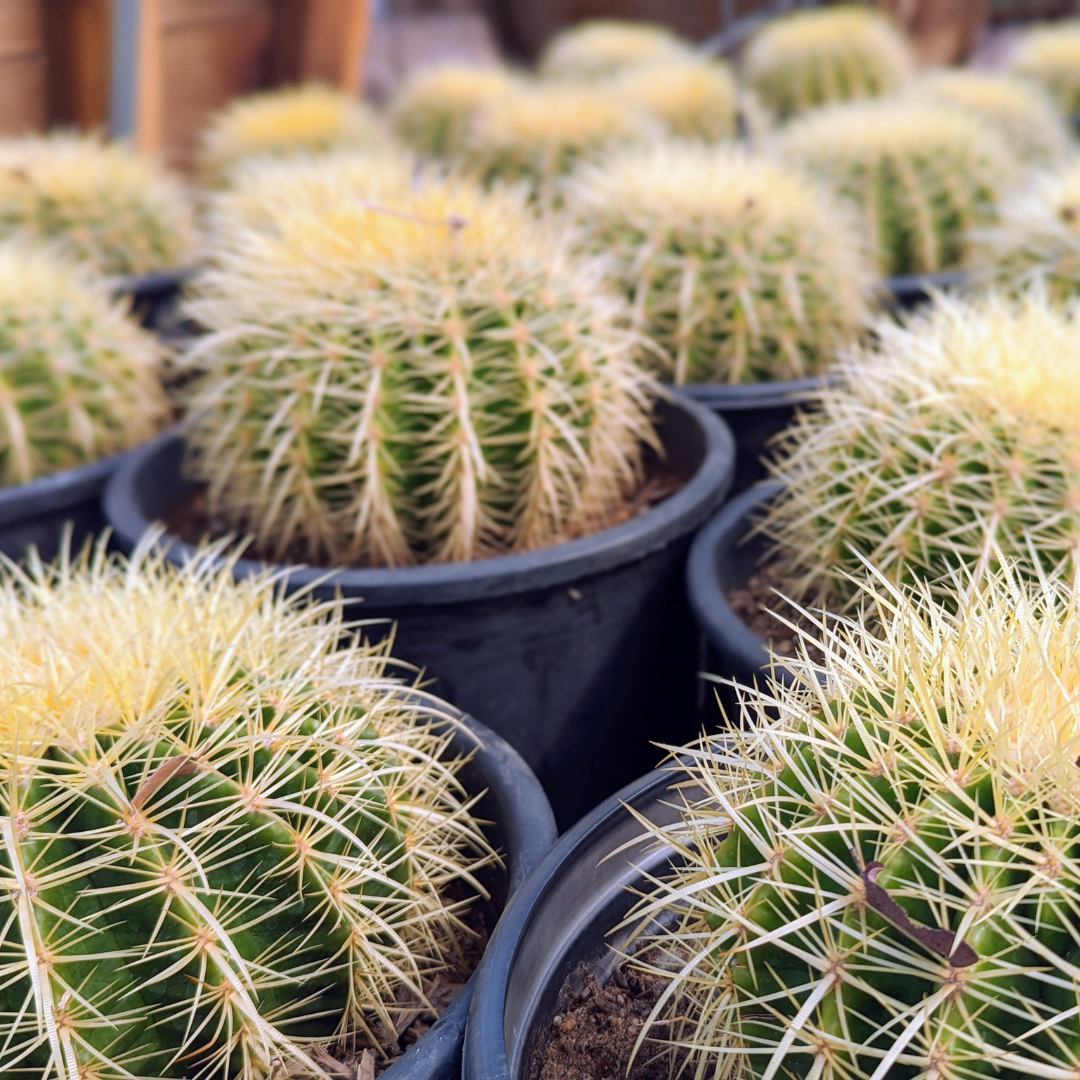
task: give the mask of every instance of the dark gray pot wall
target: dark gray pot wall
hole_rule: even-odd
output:
[[[27,484],[0,488],[0,552],[14,560],[22,559],[33,546],[44,560],[51,561],[59,553],[66,527],[71,529],[71,551],[79,551],[87,540],[101,531],[105,523],[101,503],[101,496],[110,477],[128,455],[122,453],[89,465],[40,478]]]
[[[485,830],[493,846],[503,855],[504,867],[493,867],[480,876],[492,895],[487,913],[490,931],[497,929],[498,917],[531,870],[554,843],[557,833],[550,806],[538,782],[517,752],[491,730],[471,717],[457,714],[468,730],[457,733],[450,748],[451,755],[474,755],[458,774],[467,792],[487,791],[474,810],[475,816],[492,824]],[[459,1080],[462,1050],[469,1009],[476,981],[475,972],[454,1002],[422,1038],[380,1076],[385,1080]]]
[[[185,284],[196,276],[197,271],[192,268],[183,268],[142,275],[135,275],[113,278],[110,283],[114,296],[128,299],[132,315],[140,324],[167,339],[185,337],[191,330],[190,325],[185,321],[180,308]]]
[[[763,479],[768,472],[761,461],[772,438],[789,426],[798,407],[810,404],[826,384],[825,375],[805,379],[762,383],[734,384],[695,384],[678,388],[681,393],[721,416],[731,429],[736,445],[736,464],[731,493],[737,494]]]
[[[958,270],[937,273],[895,276],[886,279],[883,283],[883,303],[896,313],[913,310],[931,301],[934,292],[960,287],[967,283],[969,274],[965,271]]]
[[[791,681],[791,673],[781,666],[773,670],[765,642],[756,635],[732,609],[727,600],[728,591],[744,585],[754,572],[769,543],[761,536],[748,538],[754,519],[784,488],[779,482],[758,484],[730,500],[696,536],[687,562],[686,583],[688,598],[700,631],[699,653],[701,672],[734,679],[746,685],[761,684],[772,674],[786,684]],[[703,723],[708,725],[722,722],[716,698],[731,721],[737,717],[737,696],[731,688],[703,679],[699,681],[698,702]]]
[[[687,776],[675,769],[651,772],[604,802],[561,837],[534,869],[506,909],[474,978],[476,983],[466,1036],[462,1080],[529,1080],[528,1068],[534,1050],[547,1037],[560,990],[568,978],[577,990],[590,972],[602,986],[618,962],[617,951],[627,943],[627,937],[609,934],[638,900],[634,891],[648,888],[645,874],[660,875],[672,864],[673,849],[656,846],[650,838],[642,842],[643,826],[627,811],[627,804],[658,825],[678,821],[677,797],[668,790]]]
[[[426,670],[433,691],[471,714],[485,716],[538,773],[563,828],[656,761],[653,741],[682,742],[696,735],[696,632],[682,583],[687,552],[693,534],[721,504],[730,484],[735,451],[727,425],[703,407],[679,397],[659,408],[660,432],[670,466],[687,480],[684,488],[644,515],[609,530],[547,549],[466,563],[326,572],[299,568],[288,575],[289,589],[314,585],[315,597],[346,596],[364,601],[351,615],[397,621],[395,655]],[[106,495],[106,512],[120,546],[130,549],[172,501],[186,493],[180,476],[183,442],[174,434],[141,451],[114,480]],[[194,549],[171,540],[168,557],[180,561]],[[237,564],[240,576],[266,567],[253,560]],[[369,628],[375,638],[387,632],[388,626]]]

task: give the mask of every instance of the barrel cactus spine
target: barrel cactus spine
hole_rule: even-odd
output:
[[[1010,60],[1010,69],[1017,74],[1037,81],[1048,90],[1066,115],[1080,114],[1080,19],[1058,21],[1052,24],[1031,29],[1021,38]]]
[[[592,20],[570,28],[557,35],[548,45],[539,65],[540,74],[549,78],[584,79],[602,78],[635,66],[660,62],[688,60],[694,56],[692,46],[665,28],[654,24],[609,20]]]
[[[0,237],[17,237],[54,243],[71,257],[85,262],[104,275],[142,274],[175,268],[190,256],[195,242],[192,212],[178,182],[146,158],[119,144],[104,143],[99,137],[57,134],[0,140]]]
[[[1007,72],[986,72],[963,69],[939,71],[920,77],[911,85],[910,92],[915,98],[942,103],[968,111],[981,118],[997,130],[1012,151],[1035,169],[1061,165],[1074,144],[1060,110],[1044,89],[1032,81]]]
[[[228,185],[231,170],[248,158],[317,155],[333,150],[385,147],[388,138],[380,118],[364,103],[344,93],[318,84],[265,91],[235,100],[213,117],[201,136],[199,159],[203,178],[214,185]]]
[[[222,240],[216,269],[204,276],[191,314],[212,331],[188,359],[202,373],[191,393],[190,474],[206,482],[211,506],[274,558],[294,557],[336,564],[389,565],[466,559],[545,546],[604,525],[639,479],[642,442],[654,439],[648,418],[650,383],[633,362],[639,341],[626,327],[624,304],[603,287],[603,266],[570,258],[511,193],[485,193],[471,183],[429,176],[411,187],[396,182],[341,185],[326,198],[281,204],[273,228],[237,224]]]
[[[1016,295],[1034,287],[1044,288],[1054,302],[1065,302],[1080,294],[1080,161],[1074,160],[1057,170],[1038,173],[1024,189],[1014,193],[1002,203],[998,224],[977,233],[977,246],[972,263],[977,280],[991,283]]]
[[[661,123],[670,136],[714,142],[738,137],[740,102],[737,84],[729,67],[718,62],[684,61],[632,66],[613,78],[609,86],[616,95],[637,105]]]
[[[84,268],[71,265],[50,252],[12,241],[0,246],[0,485],[22,484],[59,471],[88,464],[130,448],[156,434],[168,419],[171,410],[158,376],[163,351],[152,336],[137,326]]]
[[[395,1022],[404,1011],[431,1011],[426,992],[469,934],[460,917],[469,898],[483,893],[472,874],[494,858],[446,751],[455,725],[443,703],[396,680],[384,646],[367,646],[336,606],[287,600],[267,575],[237,583],[219,548],[205,551],[182,568],[172,567],[149,544],[128,562],[97,552],[51,567],[0,571],[0,656],[5,692],[3,860],[5,874],[3,1040],[0,1065],[6,1075],[113,1080],[133,1076],[265,1079],[309,1067],[309,1076],[326,1076],[310,1047],[353,1041],[396,1056]],[[446,890],[455,881],[463,891],[456,900]]]
[[[884,320],[876,327],[877,343],[854,355],[841,369],[842,381],[821,391],[817,410],[803,414],[776,445],[773,472],[786,488],[764,515],[759,528],[774,541],[778,569],[793,598],[836,609],[857,596],[856,584],[871,566],[895,582],[925,581],[943,605],[957,603],[952,575],[964,569],[977,576],[993,569],[1003,552],[1016,575],[1036,581],[1044,574],[1076,574],[1080,526],[1080,323],[1077,310],[1060,311],[1037,293],[1012,302],[996,295],[969,302],[939,297],[933,309],[901,326]]]
[[[831,103],[882,96],[897,91],[913,73],[913,59],[903,35],[881,14],[861,7],[839,6],[819,11],[799,12],[773,19],[753,37],[746,50],[742,69],[746,84],[756,93],[762,104],[783,118]]]
[[[650,829],[657,841],[674,845],[683,863],[654,883],[628,923],[666,928],[638,940],[640,965],[668,985],[642,1032],[641,1054],[667,1056],[673,1075],[724,1075],[766,1080],[933,1077],[1063,1078],[1080,1070],[1080,925],[1072,899],[1080,885],[1071,851],[1080,829],[1080,706],[1076,659],[1080,642],[1078,595],[1062,582],[1028,588],[1005,570],[974,587],[967,610],[950,615],[923,590],[912,597],[876,582],[866,597],[868,607],[885,614],[872,629],[858,621],[826,624],[822,662],[784,658],[794,685],[746,691],[742,722],[690,749],[685,808],[675,826]]]
[[[855,208],[881,276],[939,272],[968,266],[974,249],[971,232],[994,222],[999,200],[1021,177],[1000,136],[981,120],[953,107],[908,100],[892,100],[831,106],[795,121],[778,137],[778,150],[785,161],[803,168],[810,177]]]
[[[440,65],[419,72],[405,83],[393,98],[390,109],[393,127],[397,135],[410,146],[433,157],[454,157],[464,148],[473,116],[490,100],[510,90],[514,85],[512,75],[504,68],[493,65]]]
[[[809,190],[800,175],[737,148],[670,143],[626,151],[580,170],[566,186],[568,211],[577,219],[584,247],[614,259],[613,276],[631,301],[636,326],[662,350],[661,373],[679,385],[688,382],[743,382],[798,378],[820,371],[836,359],[837,350],[859,336],[867,316],[864,299],[873,281],[854,232],[843,212]]]

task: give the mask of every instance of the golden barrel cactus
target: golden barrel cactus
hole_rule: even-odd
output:
[[[1041,83],[1049,91],[1065,115],[1080,114],[1080,19],[1072,19],[1037,27],[1028,31],[1018,44],[1010,60],[1010,67],[1013,72]]]
[[[688,59],[694,55],[690,45],[665,28],[654,24],[613,20],[592,20],[564,30],[548,43],[538,69],[544,77],[582,79],[603,77],[636,65]]]
[[[592,253],[607,255],[613,262],[612,274],[632,304],[635,325],[661,349],[661,373],[675,382],[742,382],[797,378],[818,372],[835,360],[837,350],[859,335],[866,313],[863,300],[873,279],[849,220],[826,196],[818,197],[799,175],[737,148],[668,143],[644,149],[631,149],[580,170],[566,187],[568,210],[576,219],[582,244]]]
[[[939,272],[964,267],[970,262],[973,249],[971,231],[994,222],[999,200],[1018,177],[1016,165],[998,133],[977,117],[948,106],[908,100],[886,100],[833,106],[802,117],[778,136],[780,155],[854,208],[881,276]]]
[[[191,256],[195,240],[192,210],[179,184],[151,160],[120,144],[103,142],[99,137],[61,134],[0,140],[0,237],[20,236],[56,244],[61,250],[105,275],[143,274],[176,268]]]
[[[940,298],[928,312],[911,317],[905,326],[883,320],[876,328],[876,341],[842,367],[843,380],[822,390],[817,409],[801,416],[776,446],[773,472],[786,489],[771,505],[759,527],[775,544],[779,572],[794,598],[834,605],[850,600],[869,565],[896,582],[925,582],[942,604],[957,604],[953,573],[965,570],[977,575],[995,567],[1002,552],[1017,575],[1032,580],[1051,573],[1075,574],[1080,540],[1080,311],[1053,308],[1043,295],[1013,301],[994,296],[968,301]]]
[[[210,507],[239,532],[251,532],[266,555],[337,564],[388,565],[468,559],[543,546],[607,523],[639,477],[642,442],[651,438],[646,380],[633,361],[638,341],[627,329],[624,305],[603,287],[602,266],[570,259],[516,198],[432,175],[408,184],[367,176],[320,189],[317,200],[294,188],[295,197],[264,206],[270,215],[220,231],[215,268],[205,275],[190,312],[210,332],[189,356],[198,377],[191,396],[190,475],[207,482]]]
[[[820,10],[797,12],[771,20],[750,41],[743,60],[743,77],[763,105],[783,118],[827,104],[887,95],[901,88],[911,75],[914,62],[904,37],[886,17],[869,8],[841,5]]]
[[[746,691],[740,722],[680,753],[689,773],[671,799],[681,810],[673,824],[649,827],[652,841],[674,848],[675,865],[650,880],[625,926],[637,929],[635,964],[659,980],[664,990],[640,1034],[638,1060],[660,1075],[776,1080],[890,1080],[976,1078],[1064,1080],[1080,1071],[1080,874],[1074,849],[1080,828],[1080,598],[1063,583],[1027,588],[1006,570],[975,587],[961,576],[956,587],[972,594],[965,609],[950,615],[921,591],[911,597],[876,582],[865,599],[881,615],[872,629],[858,619],[822,628],[823,660],[783,660],[795,674],[793,686]]]
[[[318,84],[286,87],[236,99],[213,117],[201,137],[199,160],[205,179],[217,184],[228,183],[230,171],[248,158],[318,155],[332,150],[370,148],[385,145],[387,137],[380,118],[364,103],[344,93]]]
[[[394,131],[407,145],[433,157],[454,157],[463,150],[474,115],[491,100],[511,90],[515,84],[508,69],[494,65],[447,64],[421,70],[403,84],[389,106]]]
[[[163,351],[154,338],[128,318],[121,305],[109,298],[98,281],[91,282],[83,268],[70,265],[48,252],[11,242],[0,247],[0,485],[22,484],[59,471],[89,464],[137,445],[155,435],[168,420],[171,410],[157,375]]]

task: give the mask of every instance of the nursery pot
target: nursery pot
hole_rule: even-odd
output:
[[[71,551],[78,551],[88,539],[104,527],[101,496],[110,477],[128,455],[119,454],[94,463],[40,478],[29,483],[0,488],[0,553],[17,561],[33,546],[44,560],[50,561],[60,552],[66,528],[71,530]]]
[[[933,291],[944,290],[965,284],[968,278],[966,271],[950,271],[937,273],[895,276],[885,279],[883,300],[887,307],[896,312],[913,310],[931,301]]]
[[[195,276],[196,271],[190,267],[142,275],[134,275],[113,279],[111,283],[113,294],[119,298],[128,298],[132,315],[141,325],[167,338],[186,336],[187,328],[180,311],[184,285]]]
[[[790,671],[781,665],[773,666],[765,643],[732,609],[727,598],[729,591],[744,586],[757,567],[769,541],[760,535],[750,536],[753,521],[784,488],[778,481],[753,486],[728,502],[695,538],[687,563],[686,582],[689,602],[700,630],[699,651],[700,671],[754,685],[771,676],[786,684],[793,680]],[[728,718],[737,717],[737,697],[732,688],[701,678],[698,687],[698,703],[704,723],[717,723],[721,718],[717,708],[717,697]]]
[[[515,750],[483,723],[450,710],[465,726],[454,736],[450,749],[451,755],[473,755],[458,773],[466,792],[486,792],[473,810],[479,820],[491,823],[484,829],[491,844],[503,857],[503,867],[493,867],[478,875],[491,894],[486,913],[490,931],[496,927],[499,916],[526,876],[555,841],[557,833],[550,806],[538,781]],[[475,971],[455,1000],[430,1029],[404,1055],[380,1075],[385,1080],[459,1080],[462,1050],[470,1002],[476,983]]]
[[[731,482],[735,449],[727,426],[707,409],[678,395],[658,405],[657,418],[666,464],[686,482],[680,490],[635,519],[596,534],[542,550],[463,563],[384,569],[346,569],[334,572],[300,567],[287,571],[288,589],[310,588],[317,599],[341,594],[358,602],[349,615],[386,621],[366,628],[372,639],[385,636],[396,622],[395,655],[424,669],[433,691],[473,715],[483,715],[518,750],[541,779],[562,828],[651,765],[656,756],[651,741],[682,742],[696,734],[696,633],[681,581],[691,536],[721,504]],[[174,501],[190,494],[192,487],[181,478],[183,438],[173,433],[140,450],[110,484],[104,505],[118,543],[129,550]],[[165,537],[169,559],[190,558],[194,548]],[[266,568],[263,563],[242,559],[235,568],[239,576]]]
[[[742,492],[766,476],[767,471],[761,460],[769,441],[790,424],[798,407],[811,403],[827,383],[826,375],[802,379],[762,383],[736,384],[696,384],[680,387],[679,392],[710,409],[723,418],[731,429],[736,445],[736,462],[732,493]]]
[[[629,813],[627,805],[657,825],[678,821],[677,798],[668,790],[687,775],[674,768],[651,772],[605,801],[560,838],[541,860],[508,905],[477,970],[464,1051],[462,1080],[531,1080],[533,1052],[544,1047],[563,987],[577,993],[591,973],[602,986],[621,959],[616,953],[628,943],[628,934],[610,934],[635,904],[638,892],[648,890],[648,876],[660,875],[673,863],[674,851],[642,836],[644,826]]]

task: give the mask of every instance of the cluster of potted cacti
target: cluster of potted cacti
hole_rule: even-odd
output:
[[[0,1073],[60,1080],[369,1077],[456,1076],[477,1080],[629,1075],[822,1080],[1072,1076],[1080,1066],[1080,932],[1072,867],[1077,797],[1080,496],[1080,179],[1067,117],[1080,79],[1068,26],[1022,40],[1008,73],[918,73],[905,37],[878,11],[840,6],[767,20],[730,64],[657,27],[598,21],[553,39],[534,71],[454,65],[419,72],[381,110],[322,85],[278,89],[232,103],[208,124],[189,188],[123,146],[71,134],[0,141],[0,551],[0,665],[4,697],[0,871],[8,877]],[[138,277],[198,268],[182,303],[188,340],[168,348],[137,320]],[[775,612],[775,639],[743,618],[761,604]],[[717,675],[726,724],[701,679]]]

